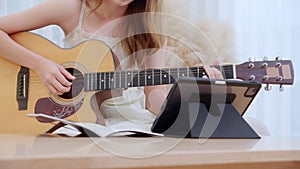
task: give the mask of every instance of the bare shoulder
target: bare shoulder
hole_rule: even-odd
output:
[[[54,24],[59,26],[65,31],[72,28],[73,25],[77,24],[81,9],[82,0],[47,0],[38,4],[33,7],[27,9],[13,14],[2,17],[0,17],[0,29],[4,31],[9,34],[15,32],[31,30],[43,27]],[[23,21],[24,22],[20,22],[20,20]]]
[[[70,31],[76,27],[79,21],[79,18],[83,1],[84,0],[51,0],[49,1],[53,1],[51,5],[53,5],[52,8],[53,9],[54,9],[57,15],[56,18],[57,18],[57,22],[56,24],[60,26],[65,32],[69,32]]]
[[[57,20],[58,24],[64,24],[67,22],[71,22],[72,20],[76,20],[77,18],[80,14],[82,4],[82,0],[48,0],[44,2],[46,3],[46,5],[51,13],[50,16],[52,13]]]
[[[84,0],[47,0],[42,3],[45,3],[49,8],[54,9],[60,10],[62,9],[64,10],[60,12],[69,12],[74,10],[75,9],[80,8],[83,1]]]
[[[59,19],[71,16],[75,17],[74,16],[75,14],[80,13],[81,3],[82,5],[82,0],[46,0],[38,4],[32,8],[27,11],[33,11],[36,15],[37,12],[41,12],[40,15],[46,17],[44,18],[49,18],[55,19],[53,18]]]

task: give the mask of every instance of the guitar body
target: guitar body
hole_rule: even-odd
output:
[[[59,117],[70,116],[69,118],[76,121],[82,121],[97,122],[98,118],[91,106],[90,99],[94,96],[95,92],[85,92],[82,82],[84,74],[88,72],[103,72],[114,71],[114,60],[110,48],[100,41],[92,40],[85,42],[73,48],[67,49],[63,49],[55,45],[46,39],[38,35],[26,32],[22,32],[11,36],[16,42],[32,51],[52,60],[79,75],[76,79],[78,83],[77,88],[75,80],[71,92],[66,96],[50,96],[38,76],[34,71],[30,70],[24,72],[27,68],[21,68],[21,66],[8,61],[0,57],[0,65],[1,69],[0,74],[1,79],[0,88],[1,92],[0,101],[1,104],[0,133],[43,133],[54,125],[50,123],[39,123],[36,119],[27,117],[26,114],[31,113],[39,113],[39,111],[54,113]]]

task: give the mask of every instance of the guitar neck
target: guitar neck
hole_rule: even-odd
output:
[[[111,89],[118,88],[140,87],[145,86],[164,85],[169,84],[173,84],[178,78],[185,77],[202,77],[206,74],[203,67],[186,67],[184,68],[157,69],[149,69],[140,71],[136,70],[124,71],[104,72],[92,73],[86,73],[84,76],[84,83],[85,91],[94,91]],[[235,78],[235,65],[227,65],[225,66],[218,66],[214,67],[222,72],[225,79],[230,79]]]

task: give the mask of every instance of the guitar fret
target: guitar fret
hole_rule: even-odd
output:
[[[196,67],[192,67],[191,69],[190,67],[189,76],[192,77],[199,77],[199,75],[198,68]]]
[[[105,74],[106,80],[105,78],[106,88],[104,89],[110,89],[111,88],[110,79],[110,74],[111,73],[107,72]]]
[[[109,72],[105,73],[107,74],[107,85],[108,83],[107,89],[111,89],[112,88],[111,77],[111,73]]]
[[[137,85],[135,81],[136,72],[133,70],[131,70],[131,85],[132,87],[136,87]]]
[[[126,72],[121,72],[121,88],[126,88],[126,79],[127,81],[126,76]]]
[[[236,65],[232,65],[231,69],[232,67],[232,79],[236,79],[237,78],[236,71]]]
[[[126,73],[127,79],[126,77],[127,87],[132,87],[132,73],[133,72],[129,71]]]
[[[169,84],[169,77],[170,75],[166,72],[168,71],[164,70],[162,71],[161,72],[161,77],[162,81],[161,79],[161,84]]]
[[[169,84],[173,84],[176,80],[176,78],[177,80],[179,76],[179,72],[178,69],[170,69],[169,74]]]
[[[146,85],[149,86],[153,85],[154,84],[153,81],[154,83],[153,79],[153,75],[152,77],[153,71],[151,70],[146,70]]]
[[[111,72],[110,75],[110,83],[112,84],[111,87],[112,88],[116,88],[115,77],[115,72]]]
[[[88,77],[89,83],[89,85],[88,88],[90,92],[92,89],[92,82],[93,84],[92,77],[92,73],[89,73],[89,79]]]
[[[113,86],[111,79],[111,72],[107,72],[106,75],[107,80],[106,78],[107,84],[107,88],[105,89],[112,89],[112,84]]]
[[[93,73],[90,73],[89,76],[89,85],[90,83],[89,90],[92,91],[93,89],[93,81],[94,83],[93,78]]]
[[[89,90],[91,91],[93,86],[93,82],[92,77],[93,79],[92,74],[89,74]]]
[[[92,79],[92,74],[89,74],[89,91],[93,90],[92,89],[93,82]]]
[[[132,83],[133,87],[138,87],[139,85],[139,72],[135,71],[132,71]]]
[[[154,78],[153,79],[154,83],[152,84],[157,85],[161,85],[162,83],[161,74],[161,70],[157,70],[157,69],[152,72],[154,72],[153,75],[154,73]]]
[[[132,86],[133,80],[132,71],[130,71],[128,75],[129,75],[128,86],[130,87],[134,87]]]
[[[154,82],[155,77],[154,79],[154,70],[152,70],[152,85],[156,84]]]
[[[112,72],[107,73],[109,74],[109,80],[110,88],[109,86],[110,89],[114,88],[114,81],[113,76],[114,78],[114,73]]]
[[[145,82],[144,84],[146,87],[147,83],[147,71],[145,69],[144,74],[145,72],[144,76],[145,74],[144,78]]]
[[[206,73],[202,67],[198,67],[197,70],[198,68],[197,73],[198,74],[197,77],[202,78],[205,74],[206,76]]]
[[[126,72],[128,71],[124,72],[125,77],[125,81],[124,86],[125,84],[124,88],[128,88],[128,82],[129,84],[128,79],[128,72]]]
[[[89,91],[90,91],[90,87],[88,86],[90,86],[89,82],[90,82],[89,74],[86,74],[86,90]]]
[[[103,73],[104,77],[103,81],[104,87],[103,89],[105,89],[103,90],[107,89],[107,83],[106,76],[106,72]]]
[[[110,89],[111,88],[110,85],[110,73],[109,72],[105,72],[105,89]]]
[[[90,78],[90,89],[91,91],[94,90],[94,74],[93,73],[89,74],[91,75]]]
[[[114,88],[120,88],[119,84],[120,84],[119,72],[114,72]]]
[[[137,71],[137,74],[138,86],[141,86],[140,81],[140,71]]]
[[[84,91],[88,91],[88,74],[85,74],[84,79]]]
[[[127,83],[128,79],[127,72],[124,72],[125,78],[124,77],[125,81],[124,84],[124,88],[127,88],[128,86],[128,81]]]
[[[111,88],[116,88],[115,83],[115,72],[111,72],[110,74],[110,78]]]
[[[97,91],[98,89],[98,77],[97,73],[94,73],[94,90]]]
[[[119,79],[118,81],[119,83],[118,87],[121,88],[122,88],[122,76],[121,72],[118,72],[119,76],[118,75]]]
[[[133,75],[132,70],[128,72],[128,80],[127,81],[128,87],[133,87]]]
[[[188,72],[186,68],[182,68],[180,69],[179,70],[180,76],[178,77],[187,77]]]
[[[106,72],[103,72],[103,86],[104,86],[103,90],[106,90],[107,88],[107,76]]]
[[[187,77],[190,77],[190,72],[189,67],[186,67]]]
[[[146,84],[145,79],[145,71],[141,71],[140,73],[139,71],[139,86],[145,86],[146,85],[145,82]]]
[[[100,74],[98,73],[96,74],[97,78],[96,80],[96,84],[97,88],[96,86],[97,90],[101,90],[100,86],[101,88],[100,83]]]
[[[104,81],[105,77],[103,73],[100,73],[101,81],[100,82],[101,86],[100,84],[102,90],[106,89],[105,88],[105,86]]]
[[[206,73],[202,67],[200,68],[199,66],[199,77],[202,78],[205,74],[206,76]]]
[[[163,84],[163,80],[161,79],[163,79],[162,74],[162,70],[159,71],[160,73],[159,72],[160,76],[159,75],[160,79],[160,84]]]
[[[101,91],[102,90],[104,89],[103,79],[104,77],[103,78],[103,73],[101,73],[99,74],[100,78],[99,83]]]

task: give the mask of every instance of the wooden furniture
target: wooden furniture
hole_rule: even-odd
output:
[[[202,168],[206,169],[229,168],[233,169],[238,168],[248,169],[259,168],[269,169],[276,168],[300,168],[300,137],[296,138],[276,137],[264,137],[260,139],[211,139],[207,140],[203,139],[179,139],[158,137],[154,138],[113,137],[107,138],[74,138],[43,135],[30,135],[0,134],[0,168],[7,169],[21,168],[24,169],[47,169],[54,168],[81,169],[114,168],[189,168]]]

